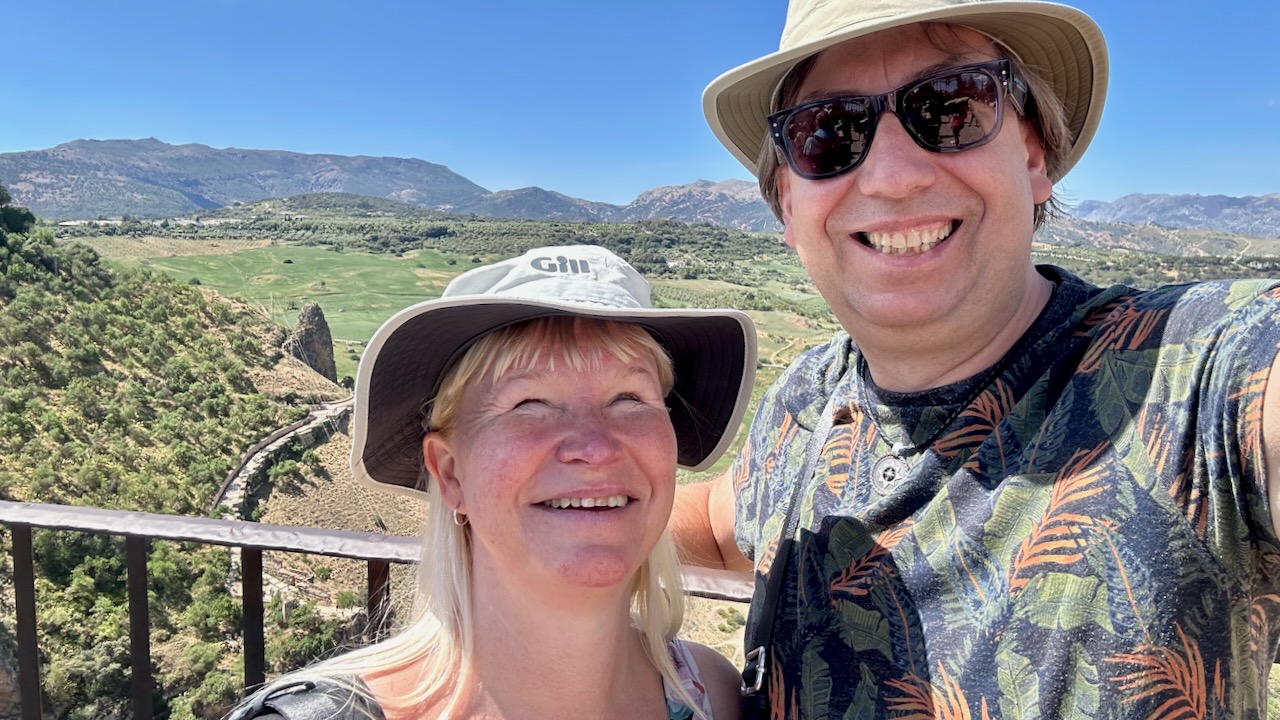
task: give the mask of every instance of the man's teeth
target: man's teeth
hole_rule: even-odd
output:
[[[606,507],[613,508],[625,506],[629,501],[629,497],[625,495],[617,495],[608,497],[590,498],[559,498],[546,501],[541,503],[554,509],[577,508],[589,508]]]
[[[923,253],[933,248],[953,232],[955,226],[949,223],[929,228],[890,233],[876,232],[863,233],[863,237],[870,246],[883,254],[892,255],[906,255]]]

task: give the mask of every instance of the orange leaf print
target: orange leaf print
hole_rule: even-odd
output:
[[[798,432],[800,428],[794,417],[785,411],[779,428],[777,440],[763,462],[762,470],[766,476],[772,475],[776,468],[780,458]],[[751,479],[745,470],[750,466],[746,463],[738,463],[744,469],[734,480],[735,491],[740,491]]]
[[[796,693],[793,689],[788,698],[784,693],[784,687],[782,683],[782,668],[775,657],[771,657],[770,663],[768,689],[770,701],[770,714],[771,720],[786,720],[799,717],[799,707]]]
[[[889,680],[884,684],[902,692],[903,696],[886,698],[887,710],[905,713],[896,720],[973,720],[968,701],[963,690],[955,680],[950,677],[940,661],[938,667],[939,685],[932,685],[912,673],[899,680]],[[981,698],[981,717],[985,720],[990,717],[986,699]]]
[[[1250,375],[1238,391],[1229,397],[1234,400],[1244,398],[1240,415],[1243,426],[1240,441],[1240,461],[1244,467],[1257,466],[1261,461],[1261,444],[1263,401],[1269,370],[1269,367]]]
[[[1082,373],[1094,372],[1100,367],[1102,357],[1109,352],[1138,349],[1163,321],[1169,310],[1165,308],[1150,310],[1140,310],[1128,307],[1113,315],[1112,325],[1104,328],[1082,360],[1078,370]]]
[[[1191,476],[1185,468],[1187,459],[1184,453],[1178,452],[1174,424],[1166,421],[1165,405],[1147,404],[1142,406],[1134,420],[1147,455],[1155,468],[1157,477],[1173,476],[1166,492],[1193,528],[1198,537],[1204,538],[1207,531],[1208,509],[1202,487],[1191,484]],[[1175,467],[1175,463],[1184,467]]]
[[[835,428],[831,436],[822,450],[822,456],[826,458],[832,471],[827,473],[826,486],[835,497],[842,497],[850,476],[849,470],[853,464],[853,453],[854,441],[852,429],[847,425],[842,425]],[[835,472],[836,467],[841,470]]]
[[[1074,334],[1077,336],[1081,336],[1087,333],[1087,331],[1102,324],[1111,314],[1127,300],[1127,298],[1119,298],[1108,302],[1108,303],[1093,310],[1088,316],[1084,318],[1079,327]]]
[[[1274,610],[1268,610],[1265,605],[1280,605],[1280,596],[1273,594],[1268,594],[1257,597],[1250,605],[1250,629],[1251,633],[1250,650],[1256,652],[1260,643],[1269,637],[1270,614]]]
[[[1012,409],[1016,401],[1012,390],[1002,378],[985,390],[961,413],[960,418],[976,418],[978,422],[965,424],[954,433],[945,436],[933,445],[933,449],[942,457],[951,458],[963,450],[977,447],[994,433],[995,429]]]
[[[775,558],[779,546],[780,538],[775,537],[767,546],[761,554],[756,563],[756,571],[763,575],[767,575]]]
[[[881,534],[868,553],[856,561],[833,581],[830,587],[830,593],[834,602],[837,595],[862,596],[867,594],[874,578],[891,576],[895,572],[893,567],[882,564],[882,560],[890,555],[893,549],[905,538],[915,524],[909,519],[890,531]]]
[[[1136,671],[1111,677],[1127,695],[1122,702],[1127,704],[1148,698],[1157,698],[1163,701],[1147,717],[1151,720],[1176,720],[1205,718],[1208,698],[1204,663],[1197,644],[1186,636],[1178,624],[1176,629],[1183,651],[1144,643],[1133,653],[1124,653],[1105,659],[1106,662],[1129,664],[1138,667]],[[1221,682],[1220,666],[1215,666],[1215,696],[1219,695]]]
[[[900,716],[900,720],[933,720],[934,714],[933,692],[929,684],[914,674],[908,674],[900,680],[889,680],[884,684],[903,693],[900,697],[886,697],[887,710],[908,713]]]
[[[1110,486],[1101,482],[1107,476],[1103,467],[1091,465],[1108,445],[1104,442],[1089,452],[1077,451],[1056,478],[1048,507],[1038,524],[1020,544],[1010,566],[1010,589],[1015,592],[1020,591],[1030,580],[1030,571],[1041,565],[1070,565],[1082,559],[1086,545],[1086,532],[1095,524],[1095,519],[1087,515],[1069,512],[1071,505],[1105,491]]]

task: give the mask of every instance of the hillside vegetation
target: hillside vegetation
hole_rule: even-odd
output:
[[[289,403],[287,387],[259,385],[281,357],[264,339],[281,332],[268,321],[197,286],[173,282],[144,269],[112,270],[84,244],[57,244],[48,228],[28,232],[0,232],[0,498],[187,515],[207,515],[214,494],[245,448],[305,412]],[[127,717],[129,705],[128,632],[125,572],[120,540],[43,530],[35,534],[40,645],[47,706],[57,718]],[[150,558],[151,621],[159,717],[219,717],[239,695],[238,649],[239,608],[226,591],[230,558],[225,550],[156,543]],[[12,657],[12,590],[0,594],[0,657]],[[0,568],[0,587],[12,588],[7,547]],[[314,621],[316,639],[332,643],[336,629]],[[276,643],[274,660],[292,664],[294,648]]]

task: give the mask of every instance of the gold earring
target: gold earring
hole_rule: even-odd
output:
[[[460,527],[468,524],[469,518],[464,514],[459,513],[458,511],[453,511],[453,520],[454,524]]]

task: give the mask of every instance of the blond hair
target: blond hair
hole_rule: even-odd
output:
[[[1071,147],[1064,106],[1048,81],[1038,72],[1026,64],[1011,50],[994,38],[989,38],[994,45],[998,57],[1011,60],[1015,74],[1026,82],[1028,87],[1026,106],[1019,109],[1020,117],[1031,124],[1037,135],[1045,154],[1046,171],[1049,177],[1056,177],[1063,166]],[[779,220],[783,221],[777,174],[783,168],[785,160],[769,134],[765,135],[757,160],[756,173],[762,197]],[[784,77],[776,94],[777,104],[774,110],[794,105],[802,83],[812,69],[818,55],[812,55],[798,62]],[[1034,207],[1034,226],[1038,229],[1049,219],[1060,215],[1063,207],[1054,192],[1048,199]],[[946,44],[941,32],[951,31],[952,35],[959,26],[936,23],[925,23],[926,34],[938,49],[946,51],[952,48]]]
[[[443,704],[445,717],[452,715],[460,695],[457,689],[469,686],[469,660],[473,652],[471,549],[469,526],[458,526],[436,487],[429,500],[418,572],[414,607],[407,623],[383,641],[353,650],[290,675],[294,679],[339,679],[352,676],[369,677],[415,669],[414,691],[404,697],[381,699],[382,709],[404,714]],[[562,316],[535,319],[494,331],[477,341],[446,374],[435,397],[424,408],[424,426],[447,434],[457,423],[463,389],[478,378],[497,378],[515,368],[546,361],[552,366],[561,361],[578,370],[597,367],[607,355],[626,362],[640,358],[652,360],[665,395],[675,384],[671,360],[663,348],[644,328],[635,324]],[[673,540],[665,530],[630,582],[632,622],[644,639],[646,653],[666,683],[700,718],[703,714],[682,684],[667,646],[683,623],[684,602],[679,563]]]

